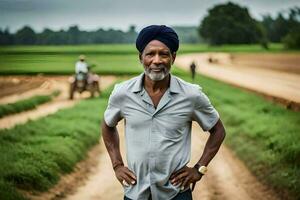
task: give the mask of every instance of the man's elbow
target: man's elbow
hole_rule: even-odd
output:
[[[219,120],[218,130],[216,132],[218,133],[219,137],[221,140],[222,141],[225,139],[226,135],[226,131],[224,126],[221,120]]]
[[[226,132],[224,126],[223,128],[220,132],[220,137],[223,142],[226,136]]]
[[[107,124],[105,121],[106,120],[102,120],[101,124],[102,134],[110,133],[115,131],[116,127],[111,127],[108,125]]]
[[[210,133],[216,137],[221,142],[225,139],[226,135],[225,127],[224,126],[221,120],[219,119],[215,126],[210,130]]]

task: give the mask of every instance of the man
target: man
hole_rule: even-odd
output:
[[[82,73],[87,74],[88,72],[88,65],[85,61],[85,57],[84,55],[80,55],[79,57],[79,61],[76,62],[75,67],[75,73],[77,74]]]
[[[117,178],[124,187],[125,194],[124,199],[153,200],[188,200],[192,199],[190,187],[200,180],[205,171],[207,166],[217,152],[225,136],[225,131],[217,111],[213,107],[205,94],[201,91],[199,86],[185,82],[169,73],[171,66],[174,62],[179,45],[178,37],[174,30],[166,26],[151,25],[145,28],[140,32],[136,41],[136,46],[139,51],[139,59],[144,68],[144,73],[139,76],[115,86],[109,100],[108,106],[105,112],[102,127],[103,139],[111,159],[114,171]],[[190,159],[191,133],[191,127],[192,121],[197,121],[204,131],[210,131],[210,136],[206,144],[203,154],[194,167],[187,166]],[[124,165],[119,146],[119,137],[116,126],[121,119],[125,119],[125,131],[128,168]]]
[[[75,67],[75,83],[73,85],[74,88],[76,86],[78,81],[82,81],[83,79],[84,86],[83,84],[83,88],[87,88],[86,87],[88,83],[88,80],[90,76],[89,73],[89,67],[87,63],[85,61],[85,57],[84,55],[80,55],[79,57],[79,61],[76,62]]]

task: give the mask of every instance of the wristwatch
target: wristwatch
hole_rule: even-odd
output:
[[[199,173],[203,175],[205,175],[205,174],[207,171],[207,167],[205,166],[201,166],[198,164],[197,164],[193,167],[196,168]]]

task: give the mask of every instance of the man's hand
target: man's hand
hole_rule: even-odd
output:
[[[124,186],[135,185],[136,183],[136,177],[133,172],[128,169],[127,167],[123,166],[118,166],[115,170],[115,174],[120,183]]]
[[[176,185],[180,185],[182,189],[188,188],[190,184],[193,184],[192,188],[192,192],[193,190],[197,181],[199,181],[202,177],[202,175],[198,172],[196,168],[191,168],[186,166],[173,173],[172,174],[170,178],[171,183],[176,186]]]

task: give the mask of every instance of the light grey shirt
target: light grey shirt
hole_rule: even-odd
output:
[[[108,106],[104,115],[104,119],[107,125],[111,127],[116,126],[121,119],[125,119],[125,134],[128,168],[134,172],[137,178],[136,185],[124,187],[125,195],[129,198],[135,200],[147,200],[151,194],[153,200],[166,200],[171,199],[177,195],[180,190],[179,186],[173,186],[169,180],[170,175],[175,171],[185,166],[190,161],[191,147],[191,125],[192,121],[197,121],[204,131],[210,130],[215,125],[219,118],[219,114],[214,108],[207,97],[198,85],[188,83],[175,76],[171,75],[169,87],[162,97],[156,109],[154,107],[151,99],[143,86],[144,73],[137,77],[116,85],[109,99]]]

